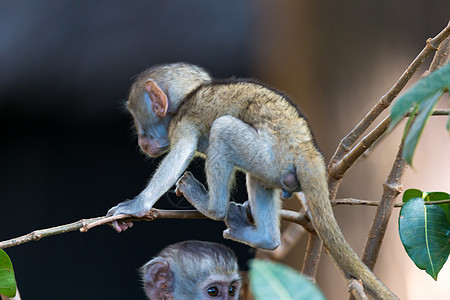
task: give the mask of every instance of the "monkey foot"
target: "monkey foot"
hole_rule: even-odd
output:
[[[247,217],[249,209],[247,208],[248,204],[241,204],[234,202],[230,202],[228,208],[227,217],[226,215],[225,221],[226,225],[230,228],[238,230],[245,227],[253,226]]]
[[[252,247],[267,250],[273,250],[277,248],[280,244],[280,240],[271,239],[267,237],[264,233],[258,231],[254,228],[248,228],[245,230],[239,230],[229,228],[222,232],[225,239],[230,239],[242,243],[246,244]]]
[[[254,247],[268,250],[272,250],[278,247],[280,243],[279,237],[275,237],[268,236],[266,230],[261,230],[251,223],[248,217],[249,209],[247,204],[239,204],[231,201],[228,209],[228,213],[225,222],[228,228],[223,233],[223,238],[234,240]]]

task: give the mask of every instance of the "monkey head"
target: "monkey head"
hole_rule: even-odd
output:
[[[176,112],[183,99],[198,86],[211,80],[210,75],[203,69],[199,67],[183,63],[175,63],[175,64],[156,66],[138,75],[131,88],[126,107],[133,117],[138,136],[138,143],[143,152],[152,157],[156,157],[167,151],[169,147],[168,129],[171,118]]]
[[[196,241],[186,241],[171,245],[162,250],[159,255],[151,260],[142,267],[142,273],[145,291],[148,297],[153,300],[167,299],[218,300],[238,300],[241,284],[241,279],[238,272],[238,266],[236,258],[232,250],[227,247],[217,243]]]

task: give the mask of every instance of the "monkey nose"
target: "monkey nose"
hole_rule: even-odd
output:
[[[147,141],[144,140],[146,139],[140,138],[138,140],[138,144],[141,149],[146,152],[148,151],[148,149],[149,145]]]

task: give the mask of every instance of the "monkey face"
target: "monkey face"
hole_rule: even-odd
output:
[[[158,157],[169,149],[169,144],[168,129],[171,116],[167,116],[163,118],[158,117],[150,110],[143,108],[141,108],[136,110],[138,111],[129,110],[134,119],[134,123],[138,137],[138,144],[142,151],[151,157]]]
[[[163,119],[150,123],[146,123],[145,126],[139,126],[138,122],[137,130],[138,132],[138,144],[142,151],[151,157],[158,157],[169,149],[168,126],[167,122],[168,118]]]
[[[169,146],[168,139],[166,138],[153,138],[149,137],[145,134],[139,134],[138,140],[138,144],[142,151],[144,152],[151,157],[157,157],[159,156],[168,150]]]

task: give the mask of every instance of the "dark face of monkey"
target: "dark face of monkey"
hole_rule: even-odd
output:
[[[231,249],[220,244],[208,242],[194,241],[187,241],[171,245],[162,250],[158,256],[151,260],[142,267],[142,271],[145,291],[148,297],[153,300],[171,299],[214,300],[238,300],[241,284],[241,280],[238,271],[238,267],[236,259]]]
[[[203,69],[180,63],[169,66],[157,66],[141,74],[136,80],[131,89],[127,104],[127,108],[133,117],[138,136],[138,143],[143,152],[152,157],[156,157],[166,152],[169,148],[168,128],[173,115],[176,111],[181,100],[190,92],[201,84],[210,80],[210,76]],[[173,77],[178,78],[178,84],[173,84]]]
[[[156,157],[162,154],[168,150],[169,146],[168,128],[171,116],[161,117],[162,114],[166,114],[168,106],[168,102],[165,93],[157,93],[161,91],[153,81],[148,81],[145,87],[146,92],[140,95],[143,99],[137,102],[130,98],[127,104],[127,107],[133,117],[138,136],[138,143],[142,151],[152,157]]]

